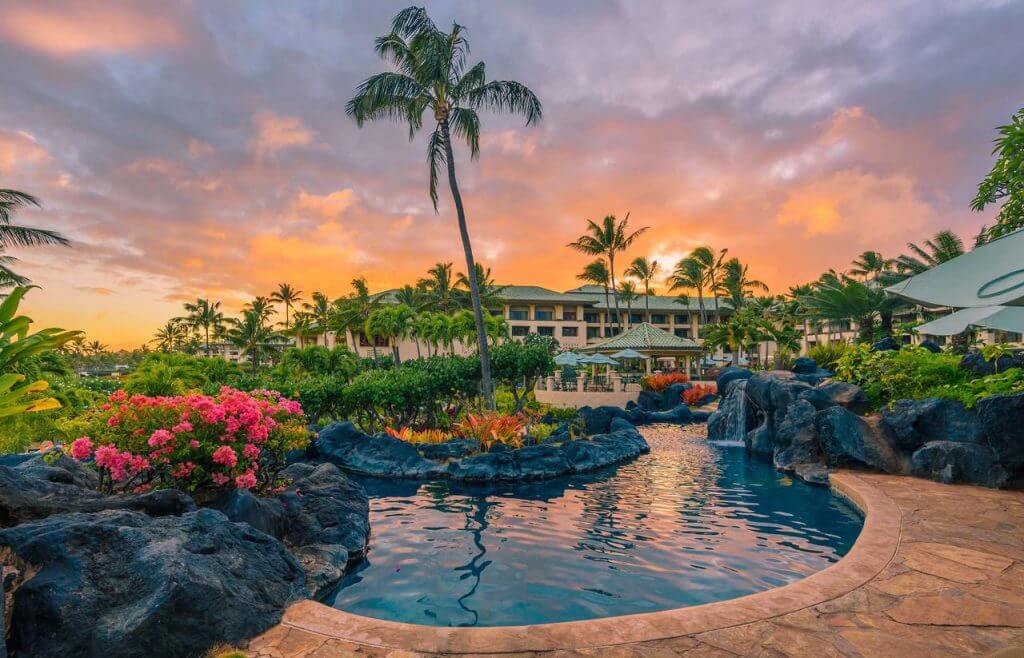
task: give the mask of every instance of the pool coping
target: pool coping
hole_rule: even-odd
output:
[[[883,492],[851,471],[830,475],[830,487],[858,508],[865,518],[861,532],[848,554],[828,568],[788,585],[729,600],[656,612],[608,617],[588,620],[519,626],[475,627],[437,627],[375,619],[342,611],[311,600],[296,602],[285,611],[281,625],[321,636],[379,648],[448,655],[469,654],[494,654],[598,648],[691,635],[764,620],[790,613],[840,597],[862,586],[879,574],[895,556],[900,543],[902,517],[899,507]]]

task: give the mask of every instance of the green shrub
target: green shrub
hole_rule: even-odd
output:
[[[540,409],[541,415],[545,415],[557,422],[561,422],[570,421],[577,417],[578,413],[575,408],[567,407],[557,407],[549,405],[542,405],[542,408]]]
[[[876,406],[884,406],[901,399],[919,399],[930,396],[941,387],[951,387],[943,390],[952,391],[972,379],[971,373],[959,367],[960,357],[943,353],[935,354],[920,347],[906,347],[897,351],[871,351],[869,344],[849,345],[835,365],[836,378],[861,386]]]
[[[1009,368],[1003,372],[959,383],[941,385],[934,387],[927,392],[925,397],[940,397],[958,400],[968,408],[972,408],[983,398],[995,395],[1011,395],[1024,392],[1024,369],[1018,368]]]
[[[820,343],[812,347],[808,351],[808,356],[814,359],[820,367],[831,371],[835,371],[839,360],[847,350],[848,345],[846,343],[836,342],[834,343]]]
[[[559,425],[552,423],[538,423],[530,426],[528,431],[529,435],[535,438],[537,442],[541,442],[550,436]]]

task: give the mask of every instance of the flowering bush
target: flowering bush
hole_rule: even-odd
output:
[[[507,415],[495,412],[478,414],[467,414],[464,420],[456,423],[453,430],[456,435],[477,439],[485,450],[489,451],[492,445],[500,442],[514,448],[520,448],[523,444],[523,437],[522,432],[525,425],[525,419],[518,415]]]
[[[673,384],[680,383],[685,383],[689,381],[689,377],[683,373],[665,373],[659,374],[649,375],[643,378],[642,384],[645,389],[659,392],[664,390]]]
[[[452,438],[448,433],[442,430],[436,429],[415,430],[411,428],[407,427],[399,429],[389,427],[385,430],[388,435],[410,443],[428,443],[433,444],[445,442]]]
[[[701,400],[707,396],[716,394],[716,387],[711,385],[697,384],[695,386],[682,392],[682,398],[685,403],[690,406],[697,405]]]
[[[65,449],[74,460],[90,460],[100,474],[102,489],[109,491],[145,491],[155,488],[172,487],[194,492],[224,487],[265,489],[274,486],[277,473],[283,466],[286,451],[306,446],[310,437],[300,404],[270,391],[244,392],[225,387],[215,396],[197,394],[153,397],[127,394],[124,390],[115,391],[101,407],[86,414],[76,423],[76,430],[82,435]]]

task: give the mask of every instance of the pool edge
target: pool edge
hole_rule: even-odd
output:
[[[473,654],[531,652],[597,648],[690,635],[774,618],[840,597],[862,586],[882,571],[895,555],[900,542],[902,518],[899,508],[887,495],[852,472],[836,472],[830,476],[830,487],[864,514],[864,525],[851,550],[838,562],[821,571],[788,585],[734,599],[662,611],[538,625],[471,628],[436,627],[375,619],[342,611],[311,600],[297,602],[286,610],[280,625],[321,636],[374,647],[437,654]]]

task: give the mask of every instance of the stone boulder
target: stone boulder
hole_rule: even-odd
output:
[[[906,458],[894,450],[891,437],[876,418],[864,419],[841,407],[832,407],[817,413],[816,424],[820,445],[829,466],[865,466],[888,473],[905,473],[907,469]]]
[[[622,430],[632,429],[635,424],[628,419],[623,417],[617,417],[612,419],[609,432],[616,432]]]
[[[612,419],[618,417],[627,417],[627,413],[623,408],[612,406],[601,406],[594,408],[584,406],[579,409],[578,412],[583,421],[584,427],[584,432],[588,435],[608,433]]]
[[[394,478],[425,478],[438,476],[442,471],[438,464],[421,456],[414,445],[385,434],[367,435],[359,431],[352,423],[347,421],[333,424],[323,429],[310,447],[313,457],[331,462],[346,471],[379,477]]]
[[[998,365],[998,372],[1005,372],[1007,369],[1015,367],[1024,367],[1024,351],[1000,356],[996,362],[986,360],[978,351],[972,351],[963,356],[960,363],[960,367],[980,376],[984,376],[994,374],[997,370]]]
[[[781,470],[793,472],[798,464],[821,463],[823,458],[819,447],[816,423],[817,411],[814,405],[805,399],[798,399],[790,405],[775,434],[773,458],[774,465]]]
[[[977,442],[982,438],[982,428],[976,412],[967,409],[958,401],[941,398],[928,398],[919,400],[901,400],[882,410],[882,422],[890,432],[896,446],[902,450],[914,451],[926,443],[934,441]]]
[[[816,409],[821,410],[835,406],[841,406],[858,415],[863,415],[871,411],[872,405],[866,393],[858,386],[843,381],[833,381],[802,392],[798,395],[799,399],[809,401]]]
[[[203,656],[215,645],[239,643],[265,631],[279,621],[286,605],[308,596],[301,566],[279,541],[245,524],[231,523],[221,512],[205,509],[183,515],[154,518],[138,512],[118,511],[53,516],[0,531],[0,548],[7,566],[18,570],[13,587],[8,648],[17,656],[102,656],[106,658]]]
[[[99,485],[99,476],[95,470],[80,463],[65,455],[61,454],[48,463],[44,454],[37,454],[31,458],[17,465],[18,470],[25,475],[61,484],[70,484],[89,489],[96,489]]]
[[[816,372],[819,368],[815,359],[808,356],[796,358],[791,369],[793,373],[802,374],[808,374]]]
[[[718,393],[724,397],[729,393],[729,386],[732,382],[749,379],[753,376],[753,372],[748,369],[737,366],[727,366],[721,370],[716,378],[716,385]]]
[[[939,353],[943,350],[937,343],[929,339],[921,341],[918,346],[932,353]]]
[[[871,351],[896,351],[902,349],[902,343],[890,336],[882,339],[874,343],[871,347]]]
[[[693,421],[693,416],[689,407],[685,404],[680,404],[670,410],[657,412],[650,412],[646,414],[644,422],[649,423],[656,423],[687,424]]]
[[[981,423],[983,434],[982,443],[992,449],[999,463],[1012,472],[1024,468],[1024,393],[1020,394],[993,396],[980,400],[976,407],[978,419]]]
[[[31,472],[40,473],[38,469],[25,469],[0,466],[0,526],[9,526],[58,514],[73,512],[96,512],[104,510],[135,510],[154,516],[178,515],[195,510],[195,505],[190,496],[178,490],[167,489],[138,494],[108,496],[96,491],[71,484],[65,484],[32,476]]]
[[[998,462],[993,451],[986,446],[955,441],[931,441],[914,452],[910,462],[910,473],[915,476],[927,478],[949,484],[954,483],[963,483],[996,488],[1004,486],[1008,480],[1009,474]]]
[[[464,457],[479,452],[481,448],[480,441],[470,438],[456,438],[445,442],[436,444],[424,444],[417,446],[418,451],[424,458],[434,460],[446,460]]]

